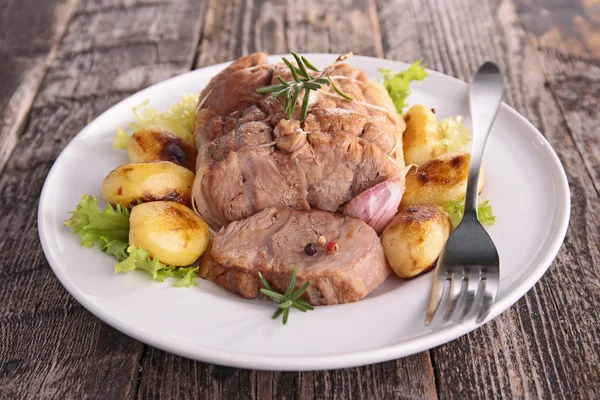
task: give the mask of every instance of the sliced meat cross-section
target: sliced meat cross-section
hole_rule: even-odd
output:
[[[303,298],[313,305],[327,305],[360,301],[385,280],[390,271],[385,258],[382,245],[375,231],[361,220],[318,210],[300,211],[284,207],[270,207],[246,219],[231,223],[214,237],[211,248],[204,256],[198,273],[201,277],[213,280],[230,291],[248,298],[258,297],[261,286],[258,276],[259,270],[273,288],[281,292],[285,291],[293,268],[297,268],[296,289],[308,281],[312,283]],[[321,246],[315,256],[307,255],[304,249],[308,243],[318,243],[320,235],[338,244],[340,250],[334,254],[327,253],[326,246]]]

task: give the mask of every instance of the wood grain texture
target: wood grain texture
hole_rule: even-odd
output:
[[[347,399],[373,398],[377,399],[402,398],[437,399],[433,371],[428,352],[398,360],[364,367],[333,371],[289,372],[251,371],[217,366],[191,361],[149,347],[143,362],[139,393],[140,398],[164,398],[187,397],[191,398],[264,399],[328,398]],[[292,50],[303,52],[325,52],[340,53],[353,50],[362,54],[376,56],[382,53],[375,3],[359,1],[315,1],[300,5],[295,2],[265,1],[252,2],[231,0],[209,2],[196,66],[201,66],[227,61],[255,51],[265,51],[269,53],[287,53]]]
[[[547,81],[557,101],[585,165],[593,180],[596,191],[600,194],[600,134],[597,127],[600,122],[598,115],[598,98],[600,98],[600,0],[595,0],[517,0],[517,11],[533,45],[538,49],[539,59]]]
[[[64,290],[48,266],[39,243],[36,221],[37,203],[43,183],[50,167],[62,149],[92,118],[134,91],[191,68],[202,21],[202,7],[194,1],[180,0],[168,3],[140,1],[83,1],[71,22],[31,109],[30,122],[22,135],[0,178],[0,348],[0,399],[53,398],[133,398],[136,394],[140,360],[144,346],[109,327],[85,310]]]
[[[578,138],[565,123],[561,109],[546,81],[537,51],[530,43],[512,2],[506,0],[483,2],[472,0],[414,2],[398,0],[381,0],[378,5],[386,57],[406,61],[422,58],[433,69],[467,80],[481,62],[491,58],[500,64],[507,84],[505,100],[541,130],[556,150],[567,172],[572,194],[572,214],[566,241],[555,262],[543,279],[517,304],[481,329],[432,351],[432,359],[437,379],[440,398],[595,398],[600,393],[598,315],[600,293],[599,262],[600,231],[597,223],[600,217],[600,203],[589,173],[574,140]]]
[[[600,21],[600,0],[516,0],[517,11],[527,32],[533,35],[534,43],[543,51],[553,51],[578,58],[583,58],[591,60],[600,60],[600,29],[598,25]]]
[[[433,373],[427,352],[398,360],[364,367],[330,371],[293,372],[254,371],[219,366],[193,361],[149,347],[143,361],[139,392],[139,397],[143,399],[156,398],[246,399],[256,399],[261,400],[327,398],[344,400],[369,398],[374,399],[404,398],[411,399],[428,399],[437,398],[435,387],[427,377],[431,377]]]
[[[40,3],[35,0],[8,0],[0,3],[0,61],[0,172],[2,171],[17,142],[36,94],[48,68],[56,56],[56,50],[77,4],[77,0],[53,0]]]
[[[13,15],[31,0],[3,2],[0,6],[0,55],[9,62],[0,66],[0,100],[19,111],[0,125],[0,167],[7,165],[0,177],[0,371],[0,398],[196,398],[217,399],[378,398],[600,398],[599,310],[600,306],[600,205],[598,194],[598,135],[593,129],[598,93],[597,0],[580,0],[574,3],[561,0],[517,0],[518,8],[509,0],[390,0],[296,1],[234,0],[220,1],[82,0],[59,46],[59,40],[76,3],[70,0],[45,1],[31,20],[38,41],[24,40],[30,33],[8,40]],[[36,219],[37,199],[48,170],[64,146],[92,118],[127,95],[153,83],[194,67],[227,61],[252,51],[289,52],[346,52],[391,58],[407,62],[423,57],[429,67],[466,80],[479,63],[489,58],[499,62],[508,82],[506,101],[533,122],[548,138],[564,164],[572,191],[572,216],[565,245],[548,273],[523,299],[485,327],[437,349],[388,363],[334,371],[296,372],[249,371],[192,361],[140,344],[100,322],[72,299],[53,275],[38,243]],[[29,33],[26,23],[17,28]],[[45,8],[58,10],[51,16]]]
[[[382,56],[381,40],[374,2],[361,0],[326,1],[314,0],[299,2],[292,0],[281,1],[211,0],[208,6],[197,66],[203,66],[231,60],[254,51],[262,51],[272,54],[281,54],[291,51],[320,53],[342,53],[353,51],[357,54],[376,56]]]

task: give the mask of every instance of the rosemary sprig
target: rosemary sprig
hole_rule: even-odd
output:
[[[280,75],[276,76],[280,84],[276,85],[271,85],[259,88],[257,92],[262,94],[273,93],[274,98],[285,94],[284,111],[288,119],[291,119],[294,114],[300,94],[304,91],[300,116],[300,120],[303,121],[307,115],[309,99],[311,90],[318,90],[322,88],[322,85],[330,85],[335,91],[339,95],[347,100],[352,101],[352,97],[342,92],[335,84],[328,74],[330,67],[321,71],[311,63],[304,57],[293,52],[292,53],[297,65],[292,64],[289,60],[283,57],[283,61],[290,70],[294,81],[286,82]],[[341,61],[349,57],[351,53],[340,56],[335,62]],[[318,76],[314,77],[309,74],[308,70],[322,73]]]
[[[297,267],[294,267],[289,283],[284,294],[280,294],[274,291],[259,270],[258,276],[264,287],[260,289],[260,292],[278,302],[278,307],[271,319],[276,319],[283,313],[283,324],[286,324],[289,316],[289,312],[291,307],[295,308],[303,312],[310,310],[314,310],[314,307],[304,300],[299,297],[304,294],[310,285],[310,282],[305,282],[297,291],[293,292],[296,282]]]

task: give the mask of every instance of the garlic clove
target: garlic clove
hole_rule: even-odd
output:
[[[346,206],[344,210],[344,215],[354,217],[361,219],[374,229],[380,235],[388,223],[396,214],[405,190],[405,178],[406,174],[414,165],[409,165],[404,169],[395,177],[382,182],[361,193],[350,201]]]

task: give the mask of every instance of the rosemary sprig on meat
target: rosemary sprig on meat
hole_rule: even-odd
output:
[[[293,77],[293,81],[285,81],[280,75],[276,76],[280,84],[267,86],[257,89],[257,92],[262,94],[273,93],[275,98],[285,94],[285,100],[283,109],[289,120],[293,117],[301,92],[304,91],[304,95],[301,108],[300,120],[302,121],[306,118],[311,90],[318,90],[322,88],[322,85],[330,85],[339,95],[347,100],[352,101],[351,97],[340,90],[329,76],[330,66],[321,71],[317,68],[304,57],[292,52],[292,54],[297,64],[297,67],[284,57],[282,59],[289,69]],[[351,56],[352,52],[339,57],[332,65]],[[310,75],[308,69],[317,72],[321,72],[318,76],[314,77]]]
[[[284,326],[287,322],[289,315],[290,308],[295,308],[303,312],[310,310],[314,310],[314,307],[304,300],[299,297],[304,294],[310,285],[310,282],[307,282],[298,289],[297,291],[293,292],[296,282],[297,267],[294,267],[289,283],[284,294],[280,294],[275,292],[263,276],[259,270],[258,276],[264,287],[260,289],[260,292],[278,302],[278,308],[273,315],[271,319],[277,319],[282,313]]]

